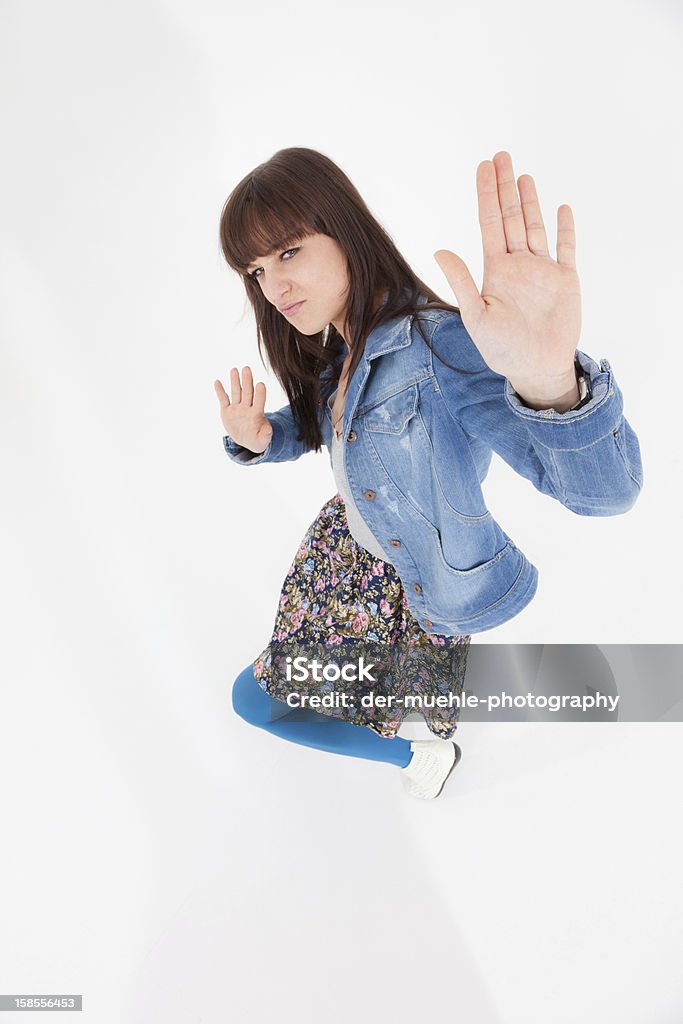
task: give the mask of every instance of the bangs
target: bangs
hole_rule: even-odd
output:
[[[245,273],[248,266],[259,257],[287,248],[307,235],[324,231],[320,220],[302,194],[277,192],[268,185],[252,177],[237,187],[226,203],[221,220],[222,245],[226,260],[231,267],[241,273]]]

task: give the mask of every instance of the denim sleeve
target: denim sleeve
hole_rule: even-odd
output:
[[[266,418],[271,424],[273,432],[268,447],[261,453],[254,453],[237,443],[227,435],[223,435],[223,443],[225,451],[231,460],[241,465],[252,466],[264,462],[276,463],[295,460],[310,450],[303,442],[297,440],[299,428],[294,418],[291,408],[289,404],[275,412],[266,413]]]
[[[535,410],[526,407],[508,380],[488,367],[457,314],[438,323],[431,340],[432,348],[448,362],[469,371],[479,371],[470,376],[448,368],[434,355],[433,367],[438,387],[450,414],[468,435],[485,443],[521,475],[530,480],[539,491],[556,499],[576,514],[590,516],[608,516],[624,513],[632,507],[643,485],[643,472],[638,438],[623,415],[623,398],[608,361],[603,358],[599,364],[578,349],[576,355],[590,379],[592,398],[582,409],[560,413],[553,409]]]

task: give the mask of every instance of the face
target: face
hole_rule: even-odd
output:
[[[270,255],[256,258],[246,270],[257,281],[266,299],[304,335],[312,335],[321,331],[331,322],[348,343],[344,329],[344,319],[349,286],[346,258],[339,244],[327,235],[318,233],[300,239],[291,249],[278,251]]]

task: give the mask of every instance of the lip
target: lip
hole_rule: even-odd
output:
[[[287,316],[295,315],[303,304],[305,300],[301,300],[301,301],[285,307],[280,308],[280,312]]]

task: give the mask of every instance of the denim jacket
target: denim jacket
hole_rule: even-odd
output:
[[[507,379],[489,369],[457,314],[446,310],[423,310],[382,323],[368,334],[364,354],[349,383],[343,419],[344,463],[351,491],[361,516],[390,558],[402,582],[409,608],[425,631],[440,635],[470,634],[491,629],[513,618],[531,601],[537,588],[538,571],[487,510],[481,487],[494,451],[534,486],[580,516],[611,516],[629,511],[643,486],[643,475],[638,438],[623,415],[623,397],[606,358],[597,363],[578,349],[575,354],[590,380],[592,398],[575,411],[533,410],[525,406]],[[309,449],[297,439],[298,428],[289,406],[266,414],[274,432],[266,451],[255,455],[225,435],[223,445],[230,459],[246,466],[297,459]],[[332,427],[330,409],[321,402],[321,428],[331,462]],[[425,343],[415,323],[418,317],[433,349],[449,363],[478,374],[467,376],[442,364]]]

